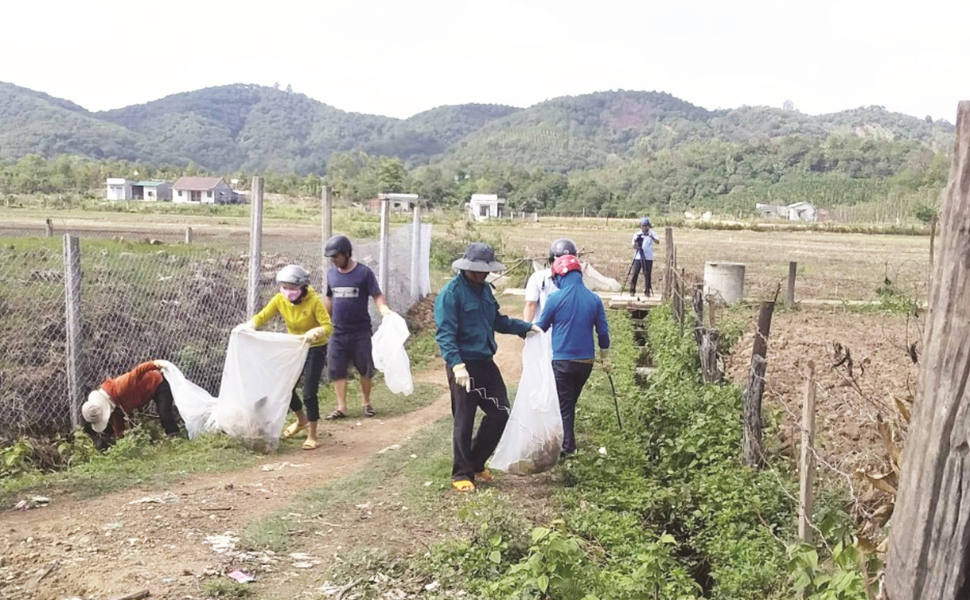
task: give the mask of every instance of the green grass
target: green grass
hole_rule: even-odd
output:
[[[136,429],[106,452],[97,454],[92,460],[60,472],[50,473],[32,472],[0,481],[0,505],[10,505],[18,497],[29,495],[42,495],[52,497],[55,507],[58,499],[66,496],[78,499],[84,499],[135,486],[154,488],[166,487],[193,474],[231,471],[250,466],[258,462],[263,455],[249,451],[236,441],[224,436],[204,436],[192,441],[185,439],[164,439],[151,443],[146,433]]]
[[[201,591],[206,597],[217,598],[248,598],[253,596],[254,590],[250,584],[242,584],[222,579],[210,579],[202,584]]]
[[[407,341],[406,347],[410,361],[412,373],[431,367],[438,357],[438,348],[435,339],[435,331],[431,329],[421,331],[413,332]]]

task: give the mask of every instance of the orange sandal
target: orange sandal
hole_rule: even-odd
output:
[[[452,486],[454,490],[460,493],[474,492],[475,488],[474,484],[468,480],[457,480],[452,482]]]

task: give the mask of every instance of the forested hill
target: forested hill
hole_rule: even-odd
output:
[[[916,118],[873,106],[813,117],[794,111],[755,106],[712,112],[665,93],[621,91],[557,98],[524,109],[495,105],[472,104],[439,107],[403,120],[343,111],[298,93],[253,85],[228,85],[172,95],[149,103],[103,112],[90,112],[73,103],[10,84],[0,83],[0,159],[13,160],[32,153],[49,158],[66,153],[98,159],[124,159],[153,164],[189,165],[216,172],[271,169],[299,174],[324,174],[331,155],[356,151],[400,158],[409,166],[439,162],[457,162],[469,168],[504,164],[562,173],[604,167],[618,160],[636,159],[655,152],[703,142],[758,143],[794,135],[820,139],[833,135],[885,141],[919,142],[937,150],[951,145],[953,128],[949,123]]]

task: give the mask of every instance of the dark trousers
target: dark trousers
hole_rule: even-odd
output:
[[[484,470],[486,462],[496,448],[503,433],[510,414],[510,406],[506,388],[500,372],[492,360],[482,361],[468,361],[464,364],[471,377],[472,391],[467,393],[465,388],[456,384],[452,369],[447,367],[447,376],[450,388],[452,411],[454,420],[453,437],[453,462],[452,479],[474,481],[474,474]],[[477,408],[481,408],[485,415],[476,434],[472,436]]]
[[[553,360],[552,364],[555,377],[564,432],[563,451],[568,454],[576,451],[576,446],[574,432],[575,410],[580,395],[591,373],[593,364],[569,360]]]
[[[163,377],[162,383],[156,389],[154,397],[157,412],[160,418],[161,425],[168,436],[177,437],[181,435],[180,428],[178,422],[178,417],[170,385]]]
[[[294,412],[301,410],[305,402],[308,421],[314,422],[319,420],[319,411],[318,394],[321,377],[327,361],[327,345],[323,345],[309,348],[301,378],[303,385],[303,404],[296,392],[296,387],[299,387],[299,381],[292,393],[290,407]]]
[[[645,281],[645,291],[646,295],[652,295],[652,274],[653,260],[647,260],[635,259],[633,262],[633,267],[630,291],[630,295],[635,295],[639,275],[642,267]]]

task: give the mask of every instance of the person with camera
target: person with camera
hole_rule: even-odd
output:
[[[635,234],[633,240],[633,245],[635,252],[633,260],[630,290],[630,295],[635,295],[639,274],[643,271],[645,283],[645,294],[649,297],[652,293],[652,272],[654,256],[654,245],[660,243],[659,237],[651,227],[651,222],[649,218],[645,217],[640,220],[640,231]]]

